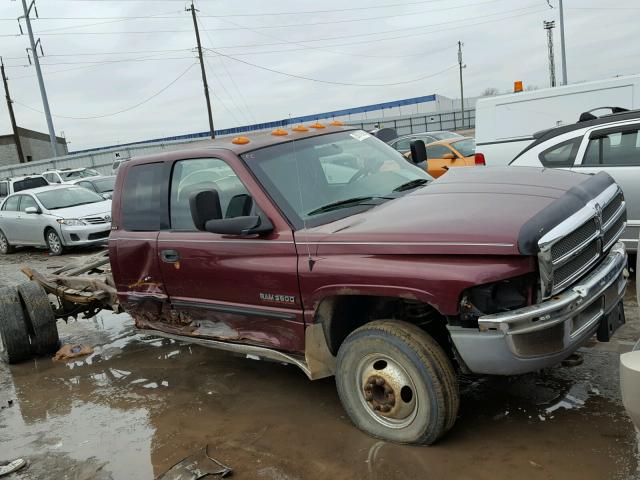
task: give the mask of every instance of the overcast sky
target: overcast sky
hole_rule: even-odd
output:
[[[490,86],[508,92],[516,79],[540,87],[549,86],[544,20],[558,20],[557,0],[550,0],[552,10],[545,0],[444,0],[316,1],[199,0],[201,39],[206,51],[206,65],[212,96],[215,128],[222,128],[374,103],[436,93],[458,99],[457,40],[463,41],[465,94],[474,97]],[[73,150],[208,130],[201,75],[197,61],[192,19],[183,0],[37,0],[39,19],[33,21],[34,31],[39,32],[45,55],[41,61],[56,133],[64,132]],[[591,0],[564,0],[569,83],[640,72],[639,5],[637,0],[606,2]],[[34,68],[26,60],[27,35],[20,36],[16,17],[22,14],[21,1],[0,0],[0,54],[4,57],[18,125],[46,133],[45,115],[25,107],[43,110]],[[5,101],[0,102],[0,134],[12,133]],[[555,30],[557,76],[561,78],[559,28]],[[286,76],[253,65],[311,79],[357,85],[336,85]],[[147,102],[123,113],[112,115],[155,96]],[[365,86],[414,81],[393,86]],[[100,116],[111,115],[95,119],[69,119]]]

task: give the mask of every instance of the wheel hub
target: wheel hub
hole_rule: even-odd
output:
[[[361,399],[369,412],[378,422],[393,428],[401,428],[411,423],[415,417],[417,409],[417,401],[415,384],[405,368],[399,363],[389,357],[381,355],[370,355],[362,360],[358,370],[361,389]]]

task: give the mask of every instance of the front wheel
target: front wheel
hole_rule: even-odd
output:
[[[47,245],[49,249],[49,254],[53,256],[57,256],[62,254],[64,249],[61,238],[55,230],[49,229],[46,233],[46,239]]]
[[[9,242],[5,234],[0,229],[0,254],[8,254],[13,253],[14,249],[14,248]]]
[[[336,384],[341,401],[348,415],[357,427],[375,437],[394,442],[412,444],[432,444],[448,431],[454,424],[459,405],[459,396],[456,377],[452,364],[442,349],[432,337],[418,327],[402,321],[381,320],[369,323],[351,333],[340,347],[337,358]]]

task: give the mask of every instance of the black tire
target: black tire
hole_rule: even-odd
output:
[[[48,299],[47,295],[42,286],[35,282],[30,281],[19,285],[18,292],[23,303],[26,316],[26,320],[30,323],[31,329],[31,343],[34,353],[41,356],[48,355],[57,351],[60,347],[60,343],[55,316]]]
[[[14,252],[15,251],[15,247],[10,244],[5,234],[0,229],[0,254],[10,254]]]
[[[392,442],[411,444],[432,444],[444,435],[454,424],[459,406],[459,395],[456,375],[452,364],[443,350],[432,337],[419,328],[406,322],[391,320],[380,320],[366,324],[350,334],[340,347],[337,358],[336,384],[339,396],[348,415],[356,426],[370,435]]]
[[[11,364],[18,363],[32,358],[32,349],[29,337],[27,325],[17,289],[13,287],[0,288],[0,357],[5,361]]]
[[[52,228],[50,228],[45,231],[45,238],[49,252],[49,256],[58,256],[62,254],[64,250],[64,246],[61,239],[59,234]]]

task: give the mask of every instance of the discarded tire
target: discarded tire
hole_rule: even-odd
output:
[[[337,358],[336,381],[338,393],[346,412],[357,427],[373,436],[389,441],[412,444],[433,444],[454,425],[459,405],[459,396],[456,376],[452,365],[445,353],[435,340],[420,328],[402,321],[381,320],[369,323],[352,332],[340,347]]]
[[[27,325],[17,289],[13,287],[0,288],[0,357],[5,361],[11,364],[27,360],[32,357],[32,350]]]
[[[60,345],[59,337],[55,317],[46,293],[42,287],[37,283],[33,282],[26,282],[17,286],[19,295],[23,303],[27,321],[30,325],[31,337],[31,343],[33,351],[36,355],[48,355],[57,351]]]

